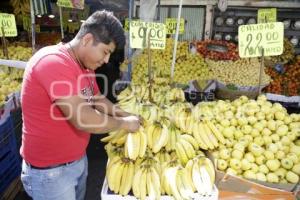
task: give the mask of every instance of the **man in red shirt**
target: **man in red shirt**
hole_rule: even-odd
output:
[[[139,118],[120,109],[99,93],[95,78],[94,70],[103,64],[108,62],[111,53],[117,48],[123,48],[125,41],[124,32],[120,23],[109,11],[97,11],[84,22],[75,38],[67,44],[60,44],[43,48],[36,53],[29,61],[25,71],[21,94],[21,99],[23,115],[23,130],[22,145],[20,151],[23,159],[21,180],[27,193],[34,199],[69,200],[83,200],[85,195],[87,172],[86,148],[90,138],[90,133],[100,134],[119,129],[124,129],[131,133],[138,130],[140,126]]]

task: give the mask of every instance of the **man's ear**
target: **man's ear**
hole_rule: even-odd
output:
[[[93,45],[94,39],[94,38],[92,34],[90,33],[88,33],[84,35],[82,39],[82,44],[85,48],[88,44],[92,43]]]

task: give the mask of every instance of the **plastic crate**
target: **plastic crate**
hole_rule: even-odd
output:
[[[14,128],[12,120],[10,116],[8,116],[4,122],[0,125],[0,158],[9,151],[17,151],[16,144],[16,142]]]
[[[133,196],[127,195],[128,196],[123,196],[115,194],[109,190],[108,185],[106,178],[105,178],[101,192],[101,199],[104,200],[137,200],[137,198]],[[213,191],[211,195],[203,196],[196,193],[193,199],[198,200],[218,200],[218,197],[219,193],[217,188],[214,184],[214,188]],[[168,196],[161,196],[160,200],[172,200],[175,198]],[[146,200],[150,199],[147,196]]]

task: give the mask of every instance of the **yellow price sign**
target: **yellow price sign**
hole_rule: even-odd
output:
[[[167,34],[174,34],[176,33],[177,19],[178,18],[166,18],[165,25],[166,23]],[[184,29],[185,21],[182,17],[180,20],[179,31],[180,34],[184,33]]]
[[[31,19],[29,15],[23,15],[23,29],[29,32],[30,30],[31,32]]]
[[[61,7],[65,7],[79,9],[84,9],[84,0],[58,0],[57,3],[57,5]]]
[[[271,8],[269,9],[258,9],[257,22],[259,23],[263,23],[276,22],[277,20],[277,9],[275,8]]]
[[[0,13],[0,27],[1,29],[3,26],[4,30],[4,33],[5,37],[13,37],[17,36],[17,29],[16,25],[15,16],[12,14]],[[0,31],[0,36],[2,36],[2,32],[0,28]]]
[[[150,38],[150,48],[153,49],[165,49],[166,37],[166,28],[164,24],[162,23],[149,22],[135,21],[131,21],[130,26],[129,34],[130,40],[130,44],[131,48],[147,48],[148,44],[148,35]]]
[[[129,18],[126,18],[124,24],[124,31],[128,32],[129,30]],[[131,20],[134,21],[140,21],[138,20]]]
[[[238,33],[239,49],[239,53],[240,57],[256,57],[261,56],[261,51],[263,47],[264,51],[264,55],[269,56],[282,55],[283,51],[284,26],[282,22],[275,22],[271,23],[265,23],[249,25],[243,25],[239,26]]]

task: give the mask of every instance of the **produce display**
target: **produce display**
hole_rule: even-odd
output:
[[[270,67],[266,69],[266,73],[270,75],[272,79],[271,83],[265,88],[265,92],[267,92],[277,94],[281,94],[287,96],[299,96],[300,94],[300,62],[296,63],[283,66],[283,73],[278,72],[275,68]]]
[[[26,47],[16,44],[13,44],[9,45],[7,49],[8,49],[8,55],[10,60],[15,60],[28,61],[29,59],[32,55],[32,48],[30,47]],[[0,58],[2,59],[6,59],[6,58],[3,53],[3,51],[0,51]]]
[[[242,58],[235,61],[216,61],[209,59],[205,60],[211,71],[212,75],[213,78],[227,85],[228,84],[232,84],[240,86],[258,86],[259,80],[259,76],[260,68],[261,64],[257,58]],[[271,79],[263,70],[262,75],[262,80],[261,85],[268,85],[271,80]]]
[[[189,53],[188,42],[178,42],[175,70],[174,73],[174,81],[178,83],[186,84],[191,80],[202,79],[206,80],[209,79],[209,70],[204,60],[201,56]],[[155,74],[170,77],[171,72],[170,70],[172,62],[173,49],[174,43],[173,39],[167,39],[166,44],[166,49],[162,50],[151,50],[151,65]],[[132,79],[134,83],[140,83],[141,77],[147,76],[148,70],[148,54],[146,49],[141,54],[133,58],[132,62],[133,64]],[[126,61],[122,66],[123,70],[126,66]]]
[[[132,85],[123,91],[118,97],[120,107],[126,111],[141,115],[144,120],[142,128],[135,133],[126,133],[123,131],[110,132],[108,136],[102,139],[102,142],[109,142],[105,147],[109,157],[106,174],[109,188],[116,193],[126,196],[131,190],[133,195],[140,199],[145,199],[147,195],[151,199],[160,199],[161,195],[168,195],[173,197],[178,200],[195,198],[199,199],[201,195],[208,195],[212,193],[214,187],[215,175],[214,167],[211,161],[204,154],[200,149],[203,144],[202,138],[194,138],[193,133],[198,129],[190,130],[197,123],[192,123],[192,113],[186,111],[193,106],[183,100],[184,95],[182,90],[175,88],[164,91],[160,93],[161,98],[165,98],[163,106],[159,106],[154,103],[150,103],[149,99],[145,98],[148,88],[144,85]],[[178,116],[185,117],[181,121],[173,118]],[[209,128],[207,132],[199,135],[211,134],[211,130]],[[196,140],[198,139],[202,142],[200,143]]]
[[[13,8],[13,11],[14,15],[19,15],[30,14],[30,0],[10,0],[10,3]]]
[[[20,91],[21,87],[21,82],[14,78],[14,77],[18,76],[23,73],[21,70],[17,71],[18,70],[13,70],[13,76],[7,73],[3,72],[0,71],[0,108],[4,103],[7,95],[11,94],[13,92]],[[1,70],[1,66],[0,68]]]
[[[212,60],[234,60],[232,61],[239,59],[239,55],[238,50],[236,44],[229,42],[225,41],[213,40],[206,40],[204,41],[200,41],[196,43],[197,47],[197,51],[206,58],[208,58]],[[210,45],[219,45],[224,47],[227,48],[227,51],[223,52],[218,51],[210,49],[209,48]]]
[[[295,50],[293,44],[288,40],[290,39],[284,38],[284,49],[282,54],[278,56],[270,56],[265,58],[267,63],[269,62],[270,63],[275,64],[280,63],[285,64],[293,60],[295,52]]]
[[[215,126],[225,139],[213,153],[216,160],[217,168],[222,171],[247,178],[274,183],[298,183],[300,172],[300,140],[298,139],[300,135],[300,114],[294,114],[289,115],[284,107],[277,103],[273,104],[267,101],[265,96],[259,96],[257,100],[249,100],[247,97],[243,96],[231,102],[221,101],[205,103],[198,104],[194,109],[196,116],[205,120],[209,120]]]

